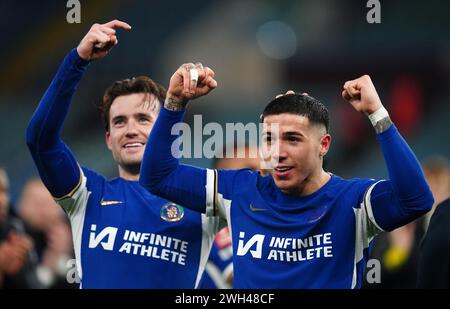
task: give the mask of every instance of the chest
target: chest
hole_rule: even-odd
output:
[[[342,252],[352,252],[355,244],[355,216],[353,208],[345,205],[337,199],[318,199],[312,202],[295,204],[290,208],[277,207],[264,201],[257,196],[248,194],[231,202],[230,212],[233,244],[233,250],[236,254],[237,259],[249,260],[253,263],[266,262],[276,263],[303,262],[316,260],[321,261],[335,257]]]
[[[158,234],[178,238],[185,238],[189,230],[198,230],[201,226],[201,219],[199,214],[188,210],[181,206],[153,195],[138,187],[132,186],[117,185],[115,186],[105,186],[101,189],[91,190],[86,210],[85,223],[85,231],[94,225],[102,228],[111,227],[116,229],[125,236],[130,235],[138,238],[144,235]]]

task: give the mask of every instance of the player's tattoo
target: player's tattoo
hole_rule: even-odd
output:
[[[375,130],[377,134],[381,133],[387,130],[393,123],[389,116],[387,116],[378,121],[377,122],[374,126]]]
[[[174,111],[180,111],[184,110],[187,104],[187,102],[186,100],[182,100],[178,98],[171,97],[167,97],[164,104],[164,107],[169,110]]]

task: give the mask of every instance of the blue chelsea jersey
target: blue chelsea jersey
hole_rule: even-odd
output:
[[[218,215],[226,217],[231,227],[234,257],[234,288],[356,288],[361,286],[371,240],[381,230],[375,221],[370,204],[370,193],[376,181],[368,179],[359,179],[345,180],[333,174],[330,179],[321,189],[308,196],[289,196],[281,193],[276,187],[271,176],[263,177],[251,170],[229,171],[217,171],[207,170],[207,199],[209,199],[207,214],[216,211]],[[213,183],[214,175],[217,175],[218,181]],[[218,205],[218,209],[210,209],[214,205]]]
[[[218,216],[228,221],[233,242],[234,288],[357,288],[361,285],[372,238],[383,229],[389,231],[411,222],[431,209],[433,202],[432,195],[416,157],[394,125],[377,135],[389,174],[389,180],[356,179],[346,180],[334,175],[314,193],[304,196],[287,195],[277,188],[271,176],[263,177],[251,170],[207,170],[181,164],[171,154],[175,141],[180,138],[172,133],[173,126],[183,118],[184,112],[172,111],[162,108],[147,143],[141,170],[140,184],[149,191],[211,216]],[[189,183],[182,179],[193,179]]]
[[[129,181],[119,178],[108,180],[92,171],[82,167],[81,180],[76,189],[67,197],[58,201],[68,215],[71,222],[78,273],[81,279],[81,287],[86,288],[192,288],[197,287],[206,264],[214,235],[219,227],[218,218],[210,218],[153,195],[141,187],[137,181]]]

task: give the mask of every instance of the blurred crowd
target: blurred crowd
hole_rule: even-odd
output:
[[[77,284],[69,284],[66,278],[68,269],[67,265],[74,257],[71,231],[70,226],[63,211],[56,203],[39,178],[30,178],[23,187],[17,205],[12,206],[10,202],[8,175],[4,169],[0,168],[0,288],[31,288],[35,289],[50,288],[78,288]]]

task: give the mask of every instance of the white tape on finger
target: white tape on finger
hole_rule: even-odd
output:
[[[190,77],[191,81],[196,82],[198,81],[198,77],[199,75],[198,70],[194,68],[190,69]]]

